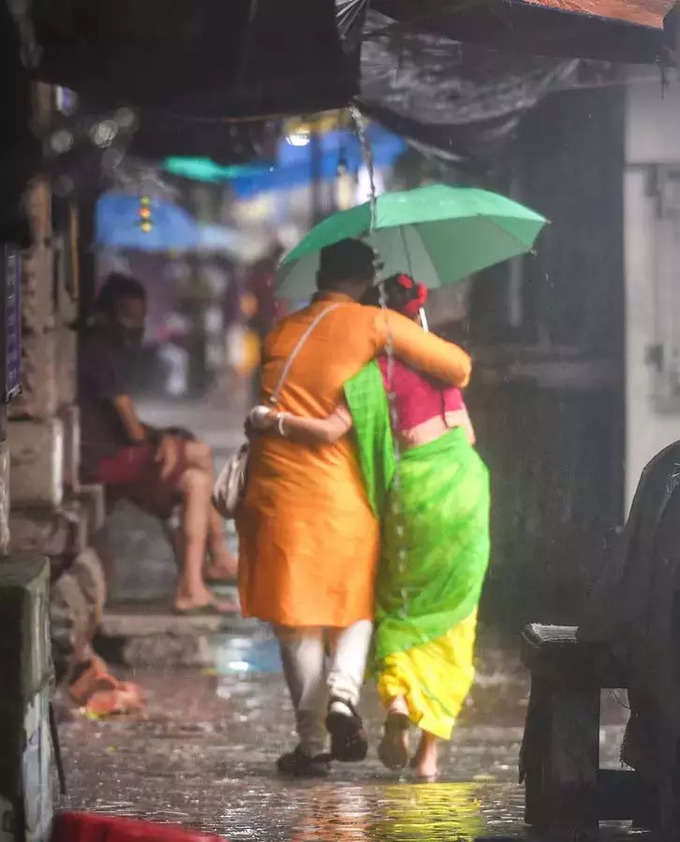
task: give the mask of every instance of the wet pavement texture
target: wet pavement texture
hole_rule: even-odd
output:
[[[69,793],[62,806],[183,824],[219,834],[231,840],[261,840],[265,842],[401,842],[405,840],[539,840],[523,823],[524,789],[517,784],[517,762],[528,695],[528,678],[514,651],[483,632],[478,649],[478,677],[451,742],[443,748],[442,778],[436,783],[418,783],[407,773],[401,778],[381,767],[375,753],[382,718],[372,686],[366,689],[362,705],[372,743],[367,760],[361,764],[335,764],[331,778],[321,781],[292,781],[279,778],[273,766],[279,754],[295,745],[292,712],[281,676],[277,646],[264,627],[246,635],[224,635],[213,670],[138,671],[130,677],[142,684],[149,700],[145,714],[92,721],[76,713],[60,725]],[[601,765],[617,768],[619,747],[627,715],[624,697],[609,693],[604,698],[601,734]],[[652,839],[621,824],[601,828],[602,840]]]

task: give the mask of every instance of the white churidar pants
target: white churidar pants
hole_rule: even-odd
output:
[[[295,712],[297,729],[301,750],[310,757],[327,751],[328,737],[325,725],[329,697],[334,697],[357,704],[364,679],[366,664],[372,633],[372,621],[361,620],[346,628],[326,627],[301,627],[275,626],[274,630],[279,642],[284,673]]]

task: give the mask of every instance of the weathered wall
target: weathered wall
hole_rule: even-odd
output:
[[[655,171],[660,164],[680,172],[680,81],[672,77],[666,90],[654,83],[630,84],[627,95],[625,197],[625,243],[627,324],[626,345],[626,498],[630,505],[642,468],[655,453],[680,437],[680,400],[669,400],[662,408],[657,398],[668,392],[669,384],[663,382],[663,373],[669,366],[677,368],[677,360],[673,360],[680,309],[680,297],[672,291],[677,285],[677,268],[680,263],[680,250],[677,208],[663,219],[659,216],[658,175]],[[662,355],[655,364],[650,352],[656,347]]]
[[[102,563],[89,544],[103,517],[103,498],[100,486],[81,487],[79,480],[79,415],[76,404],[77,345],[74,324],[78,315],[78,262],[75,254],[77,218],[73,205],[54,199],[48,180],[38,176],[29,184],[25,201],[33,242],[22,258],[22,396],[10,405],[6,445],[0,424],[0,549],[7,549],[7,523],[9,519],[9,551],[32,551],[48,557],[52,568],[51,614],[54,658],[59,679],[68,675],[73,665],[91,656],[91,640],[103,609],[106,591]],[[54,107],[54,89],[38,83],[35,87],[35,120],[44,129],[50,126]],[[7,519],[6,490],[9,484],[11,508]],[[2,458],[12,463],[9,477]]]
[[[9,452],[6,434],[7,427],[6,408],[0,405],[0,555],[6,554],[9,544]]]
[[[73,486],[73,475],[77,473],[78,451],[71,445],[78,442],[78,414],[68,410],[75,398],[76,384],[76,336],[71,326],[77,314],[77,302],[69,279],[64,243],[60,233],[53,230],[52,219],[53,214],[51,190],[46,180],[37,177],[31,184],[27,195],[26,204],[33,235],[33,245],[22,260],[22,395],[9,406],[9,436],[12,471],[10,484],[14,509],[55,509],[61,505],[67,478]],[[29,549],[23,545],[13,549]]]
[[[626,89],[626,104],[627,108],[625,129],[626,155],[626,164],[664,163],[677,164],[679,159],[678,140],[680,136],[680,82],[676,73],[669,71],[663,86],[660,78],[640,82],[630,81]]]
[[[48,704],[50,696],[50,662],[49,627],[46,607],[49,596],[50,570],[45,558],[37,555],[17,554],[0,561],[0,633],[5,644],[0,651],[0,675],[4,681],[0,699],[0,837],[4,841],[48,842],[52,814],[51,759],[52,751],[48,723]],[[7,646],[5,641],[12,641],[15,646]]]
[[[490,276],[482,289],[478,281],[471,320],[478,322],[476,372],[469,399],[482,453],[491,468],[493,556],[486,602],[487,616],[517,623],[529,619],[578,621],[589,580],[598,573],[611,532],[623,522],[623,345],[622,188],[624,105],[620,91],[578,91],[549,98],[526,119],[518,142],[513,174],[519,198],[552,220],[539,241],[537,257],[525,260],[519,305],[520,318],[508,323],[508,278]]]

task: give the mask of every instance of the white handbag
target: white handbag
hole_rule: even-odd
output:
[[[212,499],[212,504],[219,514],[226,519],[234,518],[238,507],[245,493],[249,454],[249,443],[244,443],[227,461],[217,477],[213,490]],[[333,304],[318,314],[302,335],[288,357],[276,387],[270,401],[273,408],[277,403],[293,362],[306,341],[312,332],[325,316],[341,305]]]

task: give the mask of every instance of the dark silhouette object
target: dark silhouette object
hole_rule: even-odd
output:
[[[544,826],[558,819],[590,826],[599,819],[632,818],[638,826],[655,828],[668,840],[677,839],[680,822],[680,584],[680,487],[680,441],[659,452],[643,470],[619,550],[606,564],[600,581],[593,587],[587,617],[580,628],[530,625],[523,633],[523,660],[532,672],[532,689],[519,772],[527,780],[527,821]],[[622,750],[622,760],[636,772],[598,771],[599,692],[602,687],[627,688],[631,712]]]

